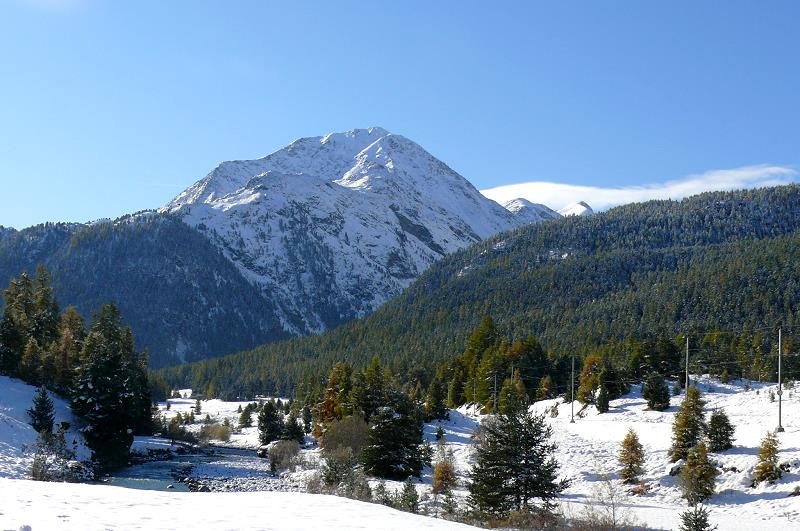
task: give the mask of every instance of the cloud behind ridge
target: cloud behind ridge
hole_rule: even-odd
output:
[[[595,210],[603,210],[618,205],[655,199],[679,199],[704,192],[744,189],[788,184],[797,180],[798,172],[791,167],[765,164],[730,169],[712,170],[680,179],[635,186],[611,187],[601,187],[585,185],[574,185],[543,181],[538,181],[500,186],[480,191],[487,197],[500,203],[517,198],[523,198],[535,203],[541,203],[557,210],[578,201],[585,201]]]

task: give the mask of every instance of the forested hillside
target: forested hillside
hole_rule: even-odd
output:
[[[401,296],[389,302],[369,317],[346,324],[329,333],[267,345],[248,352],[164,371],[167,380],[201,389],[210,383],[219,391],[233,395],[265,391],[289,392],[297,380],[321,376],[335,361],[345,360],[361,366],[377,354],[399,374],[426,382],[437,364],[463,351],[466,338],[485,315],[491,315],[504,334],[512,338],[537,337],[554,358],[576,351],[581,355],[594,346],[615,338],[669,336],[718,330],[740,333],[759,332],[780,322],[789,327],[798,322],[800,238],[800,187],[795,185],[756,190],[705,194],[681,201],[655,201],[624,206],[593,217],[572,217],[521,228],[475,245],[435,264]]]
[[[88,318],[93,310],[108,301],[115,301],[135,332],[138,348],[148,350],[152,365],[157,367],[232,352],[278,338],[286,337],[275,317],[274,308],[204,236],[182,222],[167,215],[146,213],[92,225],[48,223],[20,231],[6,230],[0,233],[0,286],[5,287],[9,280],[25,272],[33,274],[39,264],[45,265],[52,273],[55,294],[59,301],[75,306],[82,315]]]

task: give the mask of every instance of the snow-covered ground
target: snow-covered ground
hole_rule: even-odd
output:
[[[25,384],[19,380],[0,375],[0,478],[15,478],[26,477],[30,471],[33,457],[29,450],[36,442],[38,433],[31,427],[27,410],[31,408],[37,388]],[[82,425],[73,417],[69,404],[51,393],[54,404],[56,429],[61,422],[67,422],[71,425],[64,437],[71,448],[74,443],[77,450],[76,454],[77,460],[89,460],[91,453],[85,445],[82,435],[77,431]]]
[[[55,529],[72,530],[112,529],[117,530],[167,530],[190,529],[201,530],[336,529],[466,529],[470,527],[445,521],[398,511],[381,505],[364,503],[339,497],[292,492],[168,492],[153,490],[136,490],[108,485],[34,482],[27,480],[32,458],[23,449],[36,441],[36,434],[28,423],[26,411],[30,408],[36,389],[17,380],[0,376],[0,514],[0,529],[22,529],[27,525],[34,531]],[[252,470],[233,470],[229,462],[212,460],[196,473],[200,475],[217,474],[250,476],[267,473],[267,461],[253,457],[252,462],[261,464]],[[67,438],[79,440],[79,457],[88,459],[89,453],[76,429],[78,425],[66,402],[55,397],[56,422],[67,421],[72,424]],[[238,421],[237,404],[212,400],[201,403],[212,417],[226,417]],[[140,451],[176,449],[167,441],[153,437],[137,437],[133,448]],[[257,433],[253,427],[242,434],[236,443],[243,447],[257,446]],[[188,399],[171,400],[171,409],[187,413],[195,401]]]
[[[452,526],[449,522],[420,518],[379,506],[332,497],[293,492],[198,493],[137,491],[134,497],[129,489],[98,485],[73,485],[33,483],[19,480],[26,477],[30,462],[20,447],[36,440],[25,414],[36,390],[13,379],[2,378],[0,400],[0,479],[0,489],[0,528],[16,528],[26,523],[35,529],[66,528],[163,529],[169,528],[236,529],[305,528],[394,528]],[[612,402],[610,412],[599,415],[592,406],[582,411],[575,402],[576,422],[570,424],[570,404],[559,399],[536,402],[531,409],[544,413],[552,425],[561,475],[572,482],[559,501],[564,514],[581,516],[608,478],[616,488],[622,506],[632,517],[651,528],[674,529],[686,505],[667,457],[673,419],[683,395],[672,397],[671,407],[663,412],[649,411],[637,385],[628,395]],[[705,377],[698,380],[708,415],[715,407],[725,409],[736,429],[734,449],[712,456],[722,471],[716,482],[716,494],[707,502],[712,522],[722,530],[734,529],[757,530],[800,528],[800,497],[789,497],[795,488],[800,488],[800,388],[784,390],[780,461],[789,464],[789,470],[779,482],[751,487],[759,440],[777,425],[777,402],[771,401],[776,385],[738,382],[723,384]],[[241,490],[285,490],[278,480],[300,489],[321,457],[313,446],[300,452],[306,465],[284,472],[280,479],[270,477],[267,460],[211,458],[196,466],[192,476]],[[426,424],[424,437],[434,445],[437,426],[444,428],[446,447],[452,451],[461,482],[455,496],[463,501],[467,493],[465,485],[474,459],[472,434],[484,418],[465,407],[450,412],[450,420]],[[636,431],[646,451],[644,481],[649,489],[644,495],[633,495],[617,476],[619,444],[629,427]],[[227,418],[234,427],[238,424],[238,407],[246,402],[201,401],[201,411],[192,430],[199,428],[206,414],[219,423]],[[258,446],[257,428],[253,427],[234,435],[226,445],[250,450]],[[171,399],[168,415],[188,414],[196,403],[192,398]],[[168,442],[157,438],[136,438],[137,450],[170,448]],[[426,469],[416,488],[423,497],[430,491],[431,469]],[[56,399],[57,419],[74,421],[65,402]],[[385,482],[388,490],[401,489],[402,482]],[[559,415],[550,416],[554,404]]]
[[[0,479],[0,497],[2,504],[0,515],[0,529],[18,529],[25,525],[31,526],[32,531],[49,530],[88,530],[103,529],[126,530],[255,530],[362,529],[402,530],[417,529],[473,529],[463,525],[395,510],[381,505],[359,502],[340,497],[299,493],[268,492],[248,493],[171,493],[137,490],[108,486],[77,484],[43,483],[18,480]]]
[[[247,406],[249,402],[227,402],[217,399],[201,400],[201,413],[195,416],[195,424],[184,426],[189,432],[198,433],[207,414],[213,422],[222,423],[227,419],[234,430],[229,441],[224,442],[218,441],[212,443],[217,445],[238,448],[246,448],[255,449],[260,446],[257,428],[257,412],[252,415],[252,427],[238,429],[240,415],[238,408]],[[190,414],[194,409],[197,400],[191,398],[191,390],[186,389],[178,392],[187,398],[169,398],[169,410],[166,409],[166,403],[159,403],[159,411],[169,420],[179,413],[183,416]]]
[[[575,403],[575,423],[570,423],[570,404],[560,399],[542,401],[530,406],[533,411],[543,413],[553,428],[553,438],[558,446],[556,458],[561,467],[560,475],[572,481],[560,500],[561,510],[567,515],[578,517],[585,515],[587,506],[598,502],[598,491],[611,483],[617,492],[624,513],[650,528],[675,530],[679,523],[679,513],[687,508],[676,477],[668,476],[672,465],[666,456],[671,443],[673,418],[683,398],[683,394],[671,398],[671,407],[663,412],[649,411],[637,385],[627,396],[612,401],[609,413],[599,414],[592,405],[581,412],[581,404]],[[718,525],[720,530],[759,530],[800,528],[800,497],[789,497],[795,488],[800,488],[800,390],[783,390],[783,424],[785,431],[778,436],[781,443],[780,462],[790,463],[790,471],[773,485],[765,484],[751,487],[758,448],[764,435],[777,426],[777,401],[770,402],[770,390],[773,394],[778,390],[775,384],[749,383],[750,390],[746,390],[745,382],[722,383],[703,377],[699,381],[707,415],[716,408],[723,408],[736,428],[734,449],[711,455],[721,472],[716,481],[716,493],[707,503],[712,522]],[[464,486],[474,459],[471,434],[485,417],[474,414],[472,407],[464,407],[450,413],[450,421],[425,425],[425,439],[434,442],[437,425],[441,424],[445,432],[446,446],[453,451],[461,485],[456,495],[463,500],[467,493]],[[621,441],[630,427],[636,431],[645,449],[646,461],[643,479],[650,489],[645,495],[635,495],[619,480],[617,459]],[[430,469],[417,484],[421,494],[430,490]],[[389,489],[400,489],[401,482],[388,482]],[[551,417],[551,407],[557,403],[558,416]]]

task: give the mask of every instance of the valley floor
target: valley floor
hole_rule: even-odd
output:
[[[241,460],[211,458],[193,467],[192,476],[215,490],[261,491],[257,492],[188,492],[137,490],[106,485],[42,483],[23,480],[30,460],[18,447],[36,438],[24,416],[34,389],[10,379],[1,380],[5,388],[0,403],[0,529],[16,529],[29,524],[34,531],[45,529],[288,529],[330,528],[353,529],[432,529],[459,528],[455,523],[395,511],[385,506],[301,492],[264,492],[302,489],[319,465],[320,454],[313,444],[302,451],[301,464],[275,478],[268,471],[267,462],[250,454],[258,445],[257,428],[245,428],[225,444],[249,450]],[[593,506],[601,513],[607,508],[599,491],[611,485],[617,500],[617,512],[651,529],[677,529],[680,512],[687,508],[676,478],[668,474],[672,466],[667,457],[674,415],[684,396],[672,396],[671,407],[663,412],[649,411],[637,385],[626,396],[612,401],[609,413],[599,414],[591,406],[582,411],[575,402],[575,423],[570,422],[570,404],[560,399],[537,402],[530,407],[544,414],[553,429],[561,475],[572,482],[559,500],[560,510],[567,515],[585,519],[587,507]],[[716,493],[707,503],[712,523],[720,530],[760,530],[800,528],[800,497],[790,496],[800,485],[800,389],[785,389],[783,397],[783,431],[780,435],[780,462],[788,464],[788,471],[777,483],[751,486],[760,439],[777,425],[776,385],[740,382],[726,384],[704,377],[697,382],[705,400],[706,415],[716,408],[723,408],[736,428],[734,449],[710,456],[722,471],[716,481]],[[438,425],[444,429],[447,448],[453,451],[460,484],[456,494],[462,505],[467,494],[465,486],[474,458],[472,435],[484,418],[466,407],[450,411],[450,420],[425,425],[425,439],[434,443]],[[619,481],[617,459],[620,442],[629,428],[635,429],[645,449],[646,459],[643,481],[647,486],[646,494],[634,495]],[[212,400],[202,402],[202,412],[218,422],[227,418],[235,425],[239,404]],[[155,438],[137,438],[134,450],[169,447],[166,441]],[[195,400],[189,398],[171,400],[168,415],[188,412]],[[431,472],[428,467],[416,485],[424,501],[430,490]],[[67,405],[57,401],[58,417],[71,419]],[[402,482],[386,482],[387,490],[399,490]],[[431,513],[436,511],[428,499],[422,503]],[[199,429],[200,418],[191,430]]]

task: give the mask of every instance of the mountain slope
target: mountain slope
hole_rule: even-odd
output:
[[[800,322],[800,274],[793,265],[800,259],[800,187],[795,185],[750,191],[705,194],[681,201],[656,201],[619,207],[591,217],[575,216],[528,226],[496,237],[456,253],[436,263],[407,290],[365,319],[350,322],[327,334],[277,343],[203,364],[170,369],[163,374],[176,383],[203,389],[202,374],[213,374],[219,389],[242,394],[278,390],[286,393],[299,376],[323,373],[334,361],[347,360],[359,365],[379,354],[397,372],[412,376],[461,351],[467,336],[488,312],[510,336],[538,335],[555,354],[578,351],[608,339],[636,335],[648,338],[661,331],[672,335],[692,330],[762,328],[781,321],[788,326]]]
[[[106,302],[114,301],[119,305],[125,320],[133,329],[139,348],[148,348],[152,366],[157,367],[226,353],[286,336],[276,319],[274,306],[251,285],[226,258],[198,232],[173,217],[148,213],[93,225],[67,224],[46,224],[8,234],[0,239],[0,281],[4,284],[24,271],[33,272],[39,263],[46,265],[51,272],[56,296],[61,303],[74,305],[85,317]]]
[[[353,318],[363,316],[404,289],[433,262],[452,252],[524,222],[479,193],[469,182],[413,142],[377,127],[302,139],[259,160],[225,162],[164,207],[163,211],[173,213],[205,234],[239,269],[244,276],[262,288],[275,304],[284,330],[298,334],[319,332]]]

